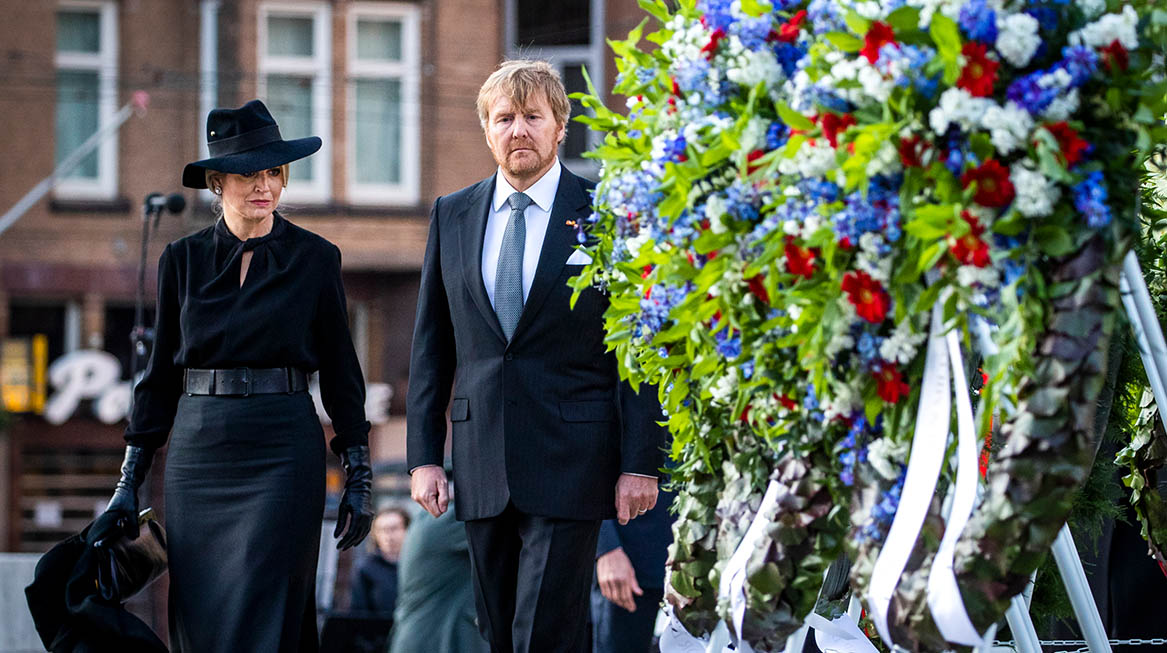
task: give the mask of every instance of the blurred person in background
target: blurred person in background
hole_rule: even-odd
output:
[[[398,564],[407,530],[410,524],[410,517],[406,510],[397,506],[390,506],[380,510],[374,519],[371,534],[374,547],[372,552],[364,557],[354,571],[352,582],[351,611],[392,618],[398,594]]]
[[[389,648],[390,653],[488,653],[491,649],[476,625],[476,613],[469,547],[464,527],[455,519],[453,509],[436,518],[419,509],[405,536],[399,567],[399,590]],[[448,489],[452,505],[454,484],[449,482]]]

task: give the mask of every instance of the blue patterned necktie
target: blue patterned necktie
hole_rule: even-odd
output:
[[[522,275],[526,233],[524,211],[532,202],[531,198],[523,193],[517,192],[509,196],[508,201],[511,208],[510,216],[503,235],[496,269],[495,288],[495,310],[504,334],[509,342],[519,321],[524,304]]]

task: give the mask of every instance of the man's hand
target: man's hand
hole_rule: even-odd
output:
[[[616,506],[618,523],[622,525],[653,508],[656,503],[658,492],[658,479],[630,474],[621,474],[616,485]]]
[[[636,612],[635,596],[643,596],[643,591],[638,585],[634,569],[631,564],[630,560],[621,547],[617,547],[599,557],[596,562],[596,575],[603,596],[613,603],[630,612]]]
[[[444,469],[436,465],[425,465],[413,469],[411,476],[411,498],[435,517],[439,517],[448,509],[449,499],[447,481]]]

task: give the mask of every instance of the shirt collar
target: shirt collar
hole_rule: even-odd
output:
[[[558,189],[562,168],[557,156],[552,167],[538,180],[524,192],[542,210],[549,213]],[[495,191],[492,203],[493,210],[497,211],[506,204],[511,194],[517,192],[506,179],[500,168],[496,173]]]

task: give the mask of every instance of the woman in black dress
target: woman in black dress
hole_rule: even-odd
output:
[[[135,389],[122,475],[106,512],[91,529],[91,542],[118,528],[136,536],[137,493],[156,450],[169,440],[164,491],[170,567],[170,633],[172,651],[214,653],[315,651],[318,647],[315,614],[315,577],[325,493],[325,442],[307,387],[306,375],[319,369],[322,400],[336,431],[329,447],[340,456],[346,475],[336,531],[339,549],[354,546],[367,535],[372,518],[370,468],[363,378],[349,333],[338,249],[326,240],[286,221],[275,211],[287,179],[287,164],[320,149],[319,137],[282,141],[274,119],[257,99],[238,109],[212,111],[206,124],[211,158],[186,165],[182,182],[189,188],[211,188],[223,213],[216,224],[168,245],[160,258],[155,344],[144,376]]]

